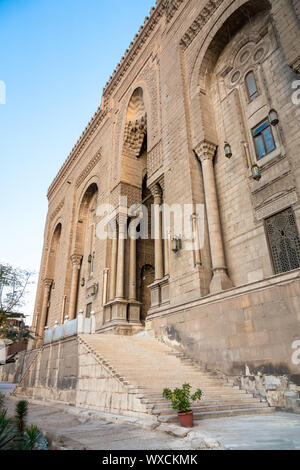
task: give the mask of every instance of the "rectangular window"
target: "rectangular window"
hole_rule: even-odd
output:
[[[256,149],[257,157],[259,159],[265,156],[274,150],[276,147],[271,126],[267,119],[252,131]]]
[[[300,240],[295,217],[291,207],[267,219],[266,220],[266,228],[275,271],[276,274],[285,272],[296,269],[300,267]]]

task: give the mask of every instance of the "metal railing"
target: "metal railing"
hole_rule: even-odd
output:
[[[45,327],[44,336],[44,344],[50,343],[68,337],[74,336],[80,334],[95,334],[95,313],[91,311],[91,315],[88,319],[82,314],[84,313],[79,313],[76,319],[69,321],[67,316],[63,324],[58,324],[58,322],[51,328]]]

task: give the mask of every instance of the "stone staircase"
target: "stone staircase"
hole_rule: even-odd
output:
[[[80,335],[79,340],[116,378],[134,394],[146,408],[149,414],[161,422],[177,422],[177,413],[170,407],[170,402],[161,397],[164,388],[170,388],[181,387],[183,383],[190,383],[193,390],[200,387],[203,391],[203,399],[193,406],[194,418],[196,420],[245,414],[256,414],[274,412],[273,408],[234,386],[216,373],[206,371],[198,364],[187,358],[182,354],[172,350],[164,344],[148,336],[134,336],[96,335]]]

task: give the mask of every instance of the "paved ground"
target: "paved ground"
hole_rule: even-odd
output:
[[[54,433],[60,436],[59,441],[60,445],[69,449],[110,450],[160,450],[165,449],[172,450],[191,449],[191,446],[187,446],[183,439],[172,437],[167,434],[140,428],[130,424],[120,424],[110,423],[100,420],[97,421],[79,417],[61,410],[53,406],[43,406],[30,403],[28,423],[37,425],[40,429],[49,433]],[[8,409],[8,414],[13,417],[16,399],[6,398],[5,402]]]
[[[93,420],[83,415],[76,415],[53,405],[30,403],[29,423],[35,424],[41,429],[58,437],[60,447],[71,449],[116,450],[160,450],[164,449],[171,450],[189,450],[198,448],[191,437],[179,438],[156,430],[144,429],[128,423],[110,423],[101,419]],[[278,412],[272,414],[213,419],[209,420],[204,420],[193,429],[193,434],[202,433],[207,437],[220,442],[224,449],[243,450],[300,450],[300,415]],[[16,399],[12,398],[6,398],[6,403],[9,411],[9,415],[13,416]]]
[[[300,450],[300,415],[296,414],[280,412],[263,415],[243,416],[206,420],[201,423],[201,427],[203,431],[213,435],[214,439],[220,441],[226,449],[241,450]]]

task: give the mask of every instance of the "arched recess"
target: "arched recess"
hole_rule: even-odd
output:
[[[219,57],[222,52],[235,35],[257,15],[262,12],[268,12],[271,8],[270,0],[238,0],[235,4],[235,10],[232,12],[232,6],[229,8],[224,8],[223,12],[215,23],[213,23],[211,28],[199,49],[192,71],[190,85],[190,96],[192,120],[193,142],[194,147],[204,140],[217,144],[217,138],[214,112],[211,99],[210,90],[212,75]],[[228,70],[232,67],[234,56],[228,57]],[[236,50],[241,49],[243,38],[236,46]],[[247,42],[250,38],[244,38]]]
[[[53,233],[50,246],[48,258],[47,273],[46,277],[55,280],[56,264],[60,241],[61,237],[62,227],[62,225],[60,221],[56,226]]]
[[[135,239],[131,237],[124,238],[122,234],[125,226],[121,209],[117,217],[117,236],[110,241],[110,250],[109,301],[105,313],[105,322],[126,320],[130,323],[135,324],[140,322],[140,309],[141,291],[139,281],[144,265],[154,265],[154,242],[151,238],[151,229],[147,239]],[[124,129],[122,140],[120,167],[120,184],[116,187],[113,201],[118,202],[117,196],[127,197],[127,208],[144,203],[148,209],[144,222],[151,228],[151,203],[153,203],[153,197],[148,187],[148,115],[149,103],[143,87],[138,85],[131,92],[124,114]],[[141,208],[129,214],[128,227],[140,222],[135,219],[141,216]]]
[[[95,205],[97,199],[98,191],[98,187],[97,183],[93,182],[88,187],[85,191],[81,199],[79,207],[77,220],[76,227],[76,233],[75,238],[74,253],[84,256],[85,240],[88,220],[90,215],[90,210],[96,209],[91,205]]]
[[[80,306],[81,308],[85,309],[87,305],[86,298],[86,292],[87,282],[93,277],[95,266],[95,222],[98,192],[98,186],[96,182],[91,182],[84,192],[80,202],[76,222],[74,246],[71,258],[72,266],[72,275],[70,299],[69,314],[70,320],[76,317]]]
[[[44,330],[44,328],[56,320],[58,321],[56,309],[60,308],[58,304],[59,300],[52,297],[55,296],[53,292],[58,276],[57,263],[59,256],[59,252],[62,229],[62,222],[55,223],[56,224],[50,240],[49,250],[48,254],[44,280],[43,281],[43,303],[41,313],[37,330],[42,338]],[[51,316],[54,320],[51,323]]]
[[[253,55],[260,42],[269,41],[270,10],[271,6],[268,0],[235,1],[236,10],[224,8],[217,22],[213,24],[198,53],[191,79],[190,97],[191,101],[193,145],[201,164],[203,179],[213,275],[210,285],[210,292],[217,292],[247,282],[246,274],[242,273],[234,248],[229,247],[228,240],[232,240],[240,230],[239,221],[235,219],[246,207],[251,215],[251,202],[249,194],[242,183],[245,176],[246,156],[248,166],[251,166],[250,149],[251,143],[249,138],[251,127],[247,128],[245,116],[247,112],[240,97],[240,91],[234,88],[235,81],[242,80],[255,61]],[[229,218],[225,212],[230,207],[232,192],[224,190],[226,177],[235,188],[237,194],[244,194],[243,204],[235,199],[236,212]],[[231,145],[234,144],[235,154],[242,157],[238,159],[226,160],[226,167],[222,157],[224,144],[229,138]],[[235,68],[242,51],[250,44],[253,51],[245,60],[240,70]],[[231,229],[235,221],[235,232]],[[226,262],[230,259],[230,267]],[[233,74],[237,69],[239,74]],[[238,189],[236,184],[241,184]],[[249,223],[252,217],[248,217]],[[230,179],[234,174],[235,178]]]
[[[147,115],[144,97],[144,92],[142,88],[138,87],[133,92],[127,107],[126,116],[122,146],[121,169],[121,181],[132,185],[136,187],[142,187],[142,178],[144,170],[147,166],[147,143],[148,139],[147,132]]]

